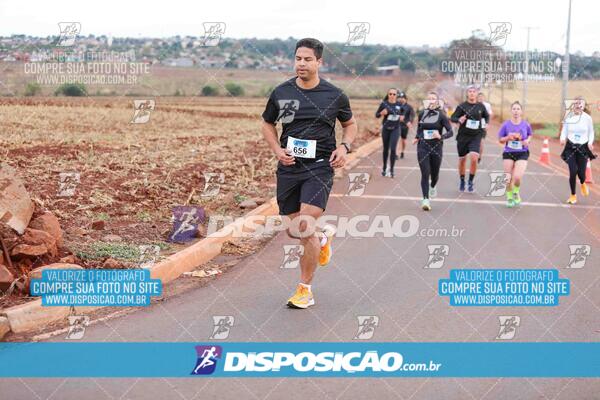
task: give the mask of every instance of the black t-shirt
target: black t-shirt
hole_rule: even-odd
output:
[[[485,107],[482,103],[470,103],[466,101],[458,106],[450,118],[452,122],[458,123],[460,118],[465,114],[467,118],[464,123],[460,124],[457,136],[483,134],[484,130],[481,120],[485,120],[486,124],[489,123],[490,116]],[[479,126],[476,129],[475,126]]]
[[[407,103],[401,104],[398,100],[398,105],[400,105],[400,115],[404,115],[404,120],[400,122],[400,125],[404,128],[406,128],[408,122],[413,122],[415,117],[415,112],[412,106],[406,102]]]
[[[266,122],[274,124],[282,122],[282,133],[280,137],[280,143],[283,149],[287,147],[287,141],[289,136],[299,139],[316,140],[316,158],[302,158],[296,157],[296,164],[308,164],[323,159],[328,163],[329,158],[336,147],[335,130],[336,119],[344,123],[353,117],[348,98],[343,91],[322,78],[317,86],[311,89],[302,89],[296,83],[296,76],[276,87],[271,94],[262,116]],[[280,164],[279,168],[288,168]]]

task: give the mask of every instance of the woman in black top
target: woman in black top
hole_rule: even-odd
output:
[[[381,131],[383,143],[383,163],[382,176],[386,176],[387,164],[389,157],[390,169],[389,176],[394,177],[394,166],[396,159],[396,149],[400,134],[400,127],[399,123],[400,111],[400,106],[396,100],[398,96],[398,90],[394,88],[390,88],[387,94],[378,108],[375,114],[376,118],[383,117]]]
[[[418,161],[421,172],[421,185],[423,196],[421,208],[426,211],[430,211],[431,207],[429,197],[435,197],[437,193],[435,187],[437,183],[442,160],[443,148],[443,140],[452,137],[453,133],[451,124],[447,116],[441,107],[437,93],[430,92],[425,103],[425,108],[419,112],[417,132],[413,144],[418,143],[417,148]],[[442,132],[445,128],[446,132]]]

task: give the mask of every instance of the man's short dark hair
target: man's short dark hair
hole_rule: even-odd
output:
[[[299,49],[297,48],[303,47],[313,49],[313,51],[317,59],[321,59],[322,58],[324,46],[323,43],[316,39],[312,38],[305,38],[300,40],[296,43],[295,52]]]

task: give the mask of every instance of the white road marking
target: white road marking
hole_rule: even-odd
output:
[[[471,198],[437,198],[437,197],[431,200],[434,205],[436,202],[445,203],[458,203],[481,204],[489,204],[506,206],[506,200],[486,200]],[[331,194],[331,197],[343,197],[347,199],[371,199],[394,200],[421,201],[422,197],[412,196],[401,196],[379,195],[370,195],[364,194],[360,196],[347,196],[343,194],[335,193],[337,194]],[[558,203],[536,202],[522,202],[521,206],[541,207],[560,208],[589,209],[600,210],[600,206],[588,205],[571,205]],[[469,194],[465,194],[465,197],[469,197],[474,196]]]
[[[562,175],[557,173],[543,172],[534,172],[526,171],[525,176],[529,175],[544,176],[551,176],[562,177]],[[352,168],[355,169],[381,169],[381,166],[375,165],[359,165]],[[404,170],[419,170],[419,167],[415,166],[416,167],[398,166],[396,164],[395,169]],[[484,169],[478,168],[477,173],[494,172],[503,172],[501,169],[495,170]],[[457,172],[457,168],[449,168],[440,168],[440,171],[447,172]]]
[[[483,152],[485,153],[481,156],[483,157],[500,158],[501,158],[501,155],[495,154],[494,153],[490,154]],[[458,157],[458,153],[454,152],[448,152],[444,151],[443,154],[444,156],[448,155],[449,156],[454,156]],[[403,153],[408,154],[417,154],[417,152],[415,151],[406,151]]]

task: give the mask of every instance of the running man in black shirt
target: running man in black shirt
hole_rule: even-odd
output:
[[[417,156],[419,165],[421,172],[421,186],[423,197],[421,204],[421,208],[426,211],[431,211],[430,198],[436,197],[437,192],[436,185],[438,181],[443,152],[443,140],[450,138],[453,134],[452,126],[447,116],[439,103],[439,98],[436,92],[429,92],[425,108],[419,112],[417,132],[413,144],[417,143]]]
[[[474,178],[476,173],[479,155],[480,146],[484,131],[482,120],[484,125],[489,123],[489,114],[485,106],[477,101],[478,88],[472,85],[467,88],[467,101],[458,105],[451,117],[452,122],[459,124],[457,136],[457,145],[459,160],[458,167],[460,178],[460,182],[459,191],[465,192],[465,182],[466,160],[468,154],[470,159],[470,171],[468,185],[468,193],[474,193]]]
[[[351,110],[348,97],[338,88],[318,76],[318,69],[322,64],[323,44],[315,39],[308,38],[297,41],[295,53],[295,71],[297,76],[276,87],[271,94],[263,114],[262,131],[265,139],[279,160],[277,171],[277,198],[280,214],[288,216],[292,222],[287,235],[299,239],[304,248],[304,253],[300,260],[301,278],[294,295],[288,300],[287,305],[293,308],[307,308],[314,304],[311,284],[317,265],[325,266],[331,258],[331,241],[335,232],[333,227],[316,227],[316,221],[324,212],[333,183],[334,169],[343,167],[352,142],[356,136],[357,126]],[[340,121],[343,131],[342,143],[337,147],[335,135],[336,119]],[[279,139],[276,128],[277,121],[282,123],[282,133]]]

